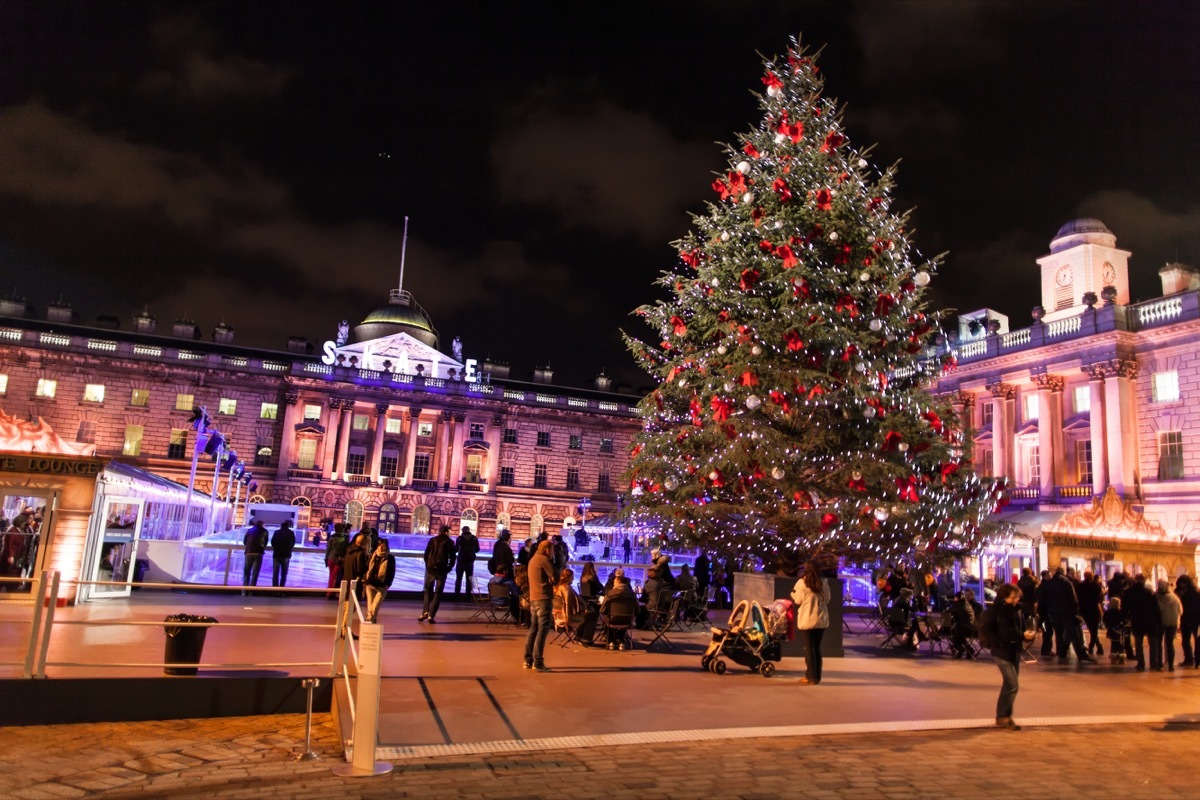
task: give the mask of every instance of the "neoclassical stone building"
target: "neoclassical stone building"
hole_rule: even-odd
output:
[[[1191,268],[1171,263],[1160,270],[1163,296],[1146,302],[1129,302],[1129,252],[1117,248],[1115,235],[1098,219],[1080,219],[1063,225],[1050,243],[1050,253],[1040,258],[1042,296],[1031,327],[1009,331],[1006,317],[986,309],[961,316],[959,333],[944,345],[957,355],[957,367],[939,380],[934,390],[952,396],[971,431],[974,463],[980,473],[1008,477],[1011,487],[1007,517],[1032,537],[1040,566],[1052,568],[1064,564],[1108,576],[1119,569],[1167,578],[1196,570],[1195,542],[1200,535],[1200,397],[1200,276]]]
[[[282,352],[234,345],[232,330],[222,324],[206,342],[192,322],[177,322],[167,335],[144,313],[128,331],[114,325],[81,326],[67,307],[51,307],[45,319],[35,319],[22,300],[0,301],[0,406],[9,416],[46,424],[64,440],[105,459],[121,460],[188,486],[196,452],[194,487],[208,493],[216,479],[218,503],[232,494],[240,500],[302,506],[301,523],[315,529],[326,520],[375,525],[382,531],[425,533],[447,523],[456,531],[466,523],[488,538],[501,525],[520,537],[572,523],[582,499],[589,498],[592,516],[612,510],[637,420],[634,397],[616,393],[604,375],[584,390],[555,386],[549,369],[536,371],[532,382],[510,379],[508,367],[464,358],[457,340],[451,354],[443,353],[431,319],[406,291],[393,290],[389,302],[313,354],[305,341],[293,339]],[[205,534],[207,510],[198,502],[174,529],[181,541]]]

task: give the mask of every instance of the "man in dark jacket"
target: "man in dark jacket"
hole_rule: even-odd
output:
[[[535,554],[530,560],[528,567],[529,593],[531,624],[525,643],[524,662],[525,669],[535,669],[540,672],[546,672],[550,669],[544,664],[544,645],[549,632],[554,626],[552,615],[553,595],[553,588],[557,580],[552,561],[554,544],[546,539],[539,544]]]
[[[1103,647],[1099,637],[1099,626],[1103,610],[1104,589],[1092,571],[1085,571],[1083,579],[1076,587],[1076,591],[1080,609],[1080,615],[1088,631],[1089,638],[1087,648],[1089,654],[1103,655]]]
[[[1047,570],[1041,570],[1041,579],[1035,592],[1036,611],[1042,635],[1041,655],[1047,657],[1051,655],[1054,649],[1054,640],[1055,628],[1047,604],[1047,598],[1051,588],[1051,573]]]
[[[1161,653],[1155,644],[1158,639],[1157,635],[1161,627],[1161,614],[1156,600],[1144,574],[1138,574],[1125,589],[1123,596],[1123,608],[1131,625],[1138,671],[1144,671],[1146,666],[1145,651],[1145,642],[1148,636],[1150,643],[1150,660],[1152,669],[1157,669],[1161,660]]]
[[[454,543],[450,536],[450,529],[448,525],[443,525],[436,536],[431,538],[424,551],[424,560],[425,568],[423,610],[418,620],[436,623],[436,614],[439,608],[446,580],[455,563],[455,552]]]
[[[1055,630],[1057,641],[1057,657],[1060,662],[1068,660],[1068,648],[1073,649],[1079,661],[1085,663],[1095,661],[1084,651],[1080,637],[1079,603],[1075,588],[1063,568],[1058,567],[1049,583],[1045,598],[1046,606]]]
[[[1036,615],[1038,581],[1030,567],[1024,567],[1017,583],[1021,595],[1019,604],[1023,615],[1027,618],[1032,618]]]
[[[268,541],[269,535],[261,520],[255,519],[244,536],[243,586],[256,586],[261,569],[263,557]],[[248,595],[249,591],[243,590],[242,595]]]
[[[272,586],[279,587],[286,586],[289,565],[296,542],[296,536],[290,520],[284,520],[271,538],[272,555],[273,559],[272,570]]]
[[[474,593],[475,589],[474,566],[476,556],[479,550],[479,542],[469,526],[464,525],[456,543],[456,569],[455,594],[459,596],[464,580],[464,575],[468,594]]]
[[[369,536],[360,531],[353,538],[347,549],[344,559],[344,580],[348,582],[351,590],[362,601],[365,597],[363,578],[367,577],[370,554],[368,548]]]
[[[1014,702],[1018,693],[1020,658],[1025,642],[1033,640],[1033,632],[1025,630],[1024,619],[1019,607],[1020,591],[1014,584],[1005,583],[999,587],[995,601],[985,616],[980,627],[980,637],[983,644],[988,647],[1002,675],[1002,687],[997,701],[996,726],[1010,730],[1021,730],[1012,718]]]

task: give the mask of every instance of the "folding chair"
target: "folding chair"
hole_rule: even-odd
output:
[[[880,645],[880,649],[893,648],[899,648],[902,644],[910,623],[906,611],[902,608],[889,608],[886,615],[883,630],[885,637]]]
[[[667,634],[674,625],[678,615],[681,601],[681,596],[677,594],[668,598],[660,595],[657,607],[652,609],[648,607],[647,629],[654,633],[654,638],[647,644],[647,651],[661,640],[669,650],[675,649]]]
[[[474,611],[468,621],[475,621],[479,620],[488,623],[497,622],[496,615],[496,610],[491,606],[489,593],[473,592],[469,595],[474,606]]]
[[[628,633],[635,623],[638,605],[635,598],[622,598],[608,603],[601,608],[600,621],[604,636],[610,647],[628,644],[632,650],[633,640]]]
[[[512,596],[510,586],[503,583],[488,583],[488,601],[492,613],[488,624],[517,624],[517,620],[513,618],[511,611]]]

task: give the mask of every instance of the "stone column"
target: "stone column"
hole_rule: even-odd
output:
[[[388,417],[387,416],[390,406],[386,404],[377,404],[375,408],[376,414],[374,434],[368,471],[372,483],[377,484],[382,483],[380,475],[382,452]]]
[[[1107,451],[1107,481],[1123,498],[1132,499],[1137,497],[1137,482],[1136,400],[1134,383],[1137,373],[1137,361],[1117,358],[1107,362],[1104,379]]]
[[[414,406],[409,408],[405,415],[404,422],[405,450],[403,474],[405,485],[412,486],[413,473],[418,433],[419,421],[422,409]]]
[[[285,406],[276,474],[278,480],[286,479],[292,464],[296,433],[295,429],[299,406],[298,402],[299,396],[297,392],[286,392],[284,398]]]
[[[457,411],[453,416],[452,442],[447,460],[446,490],[452,486],[456,488],[463,475],[462,452],[466,429],[465,414]]]
[[[967,456],[969,450],[971,456],[968,463],[974,463],[975,459],[973,447],[968,441],[969,432],[975,429],[974,409],[975,399],[973,392],[959,391],[950,396],[951,406],[957,418],[957,432],[963,437],[960,449],[964,461],[968,461]]]
[[[1108,485],[1108,472],[1105,395],[1104,381],[1106,364],[1096,364],[1081,368],[1089,377],[1090,398],[1089,403],[1089,428],[1091,448],[1092,483],[1092,495],[1098,496],[1104,493]]]
[[[1012,477],[1013,422],[1010,407],[1016,394],[1016,387],[1010,384],[994,383],[987,387],[992,395],[994,404],[993,419],[993,460],[994,472],[997,477]]]
[[[498,485],[498,480],[500,465],[500,451],[504,426],[504,418],[499,414],[492,416],[491,425],[487,433],[487,441],[489,442],[488,465],[486,476],[489,492],[495,492]]]
[[[445,481],[448,489],[448,462],[447,453],[449,445],[449,438],[452,422],[451,411],[442,411],[438,416],[433,462],[431,466],[431,479],[436,482]]]
[[[346,466],[350,436],[354,413],[354,400],[343,400],[341,420],[339,428],[336,463],[331,478],[336,480],[339,474],[344,481],[346,474]]]
[[[334,457],[336,453],[336,438],[339,425],[342,406],[341,398],[329,398],[325,415],[324,424],[325,432],[319,450],[317,462],[320,466],[325,479],[331,479],[334,466]]]
[[[1061,376],[1047,374],[1033,375],[1032,380],[1038,388],[1038,428],[1040,485],[1039,492],[1042,498],[1052,501],[1055,497],[1055,489],[1062,474],[1063,458],[1059,441],[1061,437],[1061,418],[1062,394],[1065,381]]]

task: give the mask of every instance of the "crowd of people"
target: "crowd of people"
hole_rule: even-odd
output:
[[[32,506],[24,506],[21,511],[10,520],[0,518],[0,577],[16,579],[28,577],[36,564],[37,552],[40,537],[41,517]],[[0,584],[0,592],[27,591],[28,583],[23,584],[15,581],[6,581]]]

